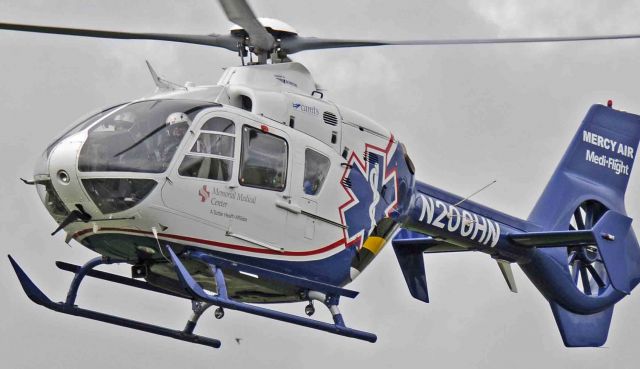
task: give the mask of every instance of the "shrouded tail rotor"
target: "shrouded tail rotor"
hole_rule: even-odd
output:
[[[567,262],[572,279],[577,288],[586,295],[593,296],[597,296],[604,293],[611,285],[602,256],[599,251],[596,244],[583,246],[572,246],[567,248],[568,259]],[[586,201],[574,210],[570,223],[569,229],[574,230],[588,230],[592,228],[608,209],[603,205],[596,201]]]

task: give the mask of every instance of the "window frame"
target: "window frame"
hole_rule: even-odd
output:
[[[302,169],[302,193],[306,196],[312,196],[316,197],[321,194],[328,177],[331,170],[332,162],[330,156],[315,148],[307,146],[304,150],[304,165]],[[327,170],[318,190],[316,193],[312,194],[307,193],[304,188],[304,185],[307,167],[307,151],[312,151],[318,154],[327,159],[329,166],[328,164]]]
[[[200,130],[199,134],[197,135],[195,140],[193,143],[185,153],[185,155],[199,156],[212,157],[229,160],[235,161],[236,135],[232,134],[222,133],[214,131],[206,131]],[[222,155],[214,154],[203,152],[196,152],[192,151],[193,146],[198,142],[198,139],[204,134],[210,134],[208,135],[216,134],[222,136],[232,137],[234,139],[233,148],[233,152],[232,150],[233,156],[230,157]]]
[[[237,127],[241,126],[238,124],[237,119],[233,119],[219,112],[215,112],[214,114],[202,119],[203,121],[193,133],[194,138],[183,150],[181,159],[176,167],[176,173],[180,178],[196,180],[205,180],[228,184],[233,181],[236,166],[235,165],[237,158],[237,146],[238,132]],[[180,172],[180,168],[182,164],[188,156],[196,157],[209,158],[229,161],[231,162],[229,178],[228,180],[213,179],[206,177],[190,176],[182,175]],[[229,157],[221,155],[193,152],[192,149],[194,145],[198,140],[202,134],[213,134],[231,137],[234,139],[233,152],[233,156]],[[203,128],[207,122],[215,118],[221,118],[229,120],[233,123],[233,129],[234,133],[230,133],[219,131],[208,130]]]

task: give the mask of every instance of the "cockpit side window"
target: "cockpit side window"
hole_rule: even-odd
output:
[[[235,126],[233,121],[229,119],[220,117],[213,117],[205,122],[200,130],[206,131],[223,132],[221,133],[235,134]]]
[[[282,138],[249,126],[244,126],[242,130],[242,140],[241,163],[239,178],[240,184],[244,186],[261,188],[269,190],[280,191],[284,191],[286,184],[287,167],[288,157],[288,143]]]
[[[308,195],[315,195],[319,193],[330,169],[330,159],[314,150],[307,148],[305,152],[305,164],[303,186],[304,193]]]
[[[226,118],[218,117],[213,117],[205,122],[201,128],[201,132],[190,151],[183,160],[178,170],[179,174],[183,176],[209,179],[223,181],[229,181],[231,177],[233,165],[235,141],[235,125],[233,121]]]

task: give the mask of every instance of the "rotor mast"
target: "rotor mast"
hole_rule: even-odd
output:
[[[258,58],[257,64],[266,64],[270,57],[273,63],[284,58],[278,58],[280,39],[275,37],[284,35],[291,36],[298,34],[291,27],[282,22],[268,18],[257,18],[246,1],[228,0],[219,0],[228,20],[240,27],[234,27],[230,30],[232,35],[242,37],[242,41],[238,43],[239,52],[244,65],[244,57],[247,50],[255,54]],[[277,58],[272,58],[273,53]]]
[[[262,18],[257,18],[263,29],[272,37],[273,42],[269,48],[264,48],[265,45],[257,45],[249,32],[242,25],[235,25],[230,28],[230,34],[238,39],[238,52],[244,66],[244,58],[251,53],[255,54],[258,58],[257,62],[251,62],[251,64],[266,64],[269,59],[273,63],[286,62],[290,61],[285,52],[281,47],[281,43],[283,39],[289,39],[297,37],[297,31],[289,25],[279,20],[270,18]]]

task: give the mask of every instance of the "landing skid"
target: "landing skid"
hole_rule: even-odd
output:
[[[225,309],[235,310],[311,328],[339,335],[372,342],[378,340],[375,334],[346,327],[338,306],[340,296],[355,297],[355,291],[342,290],[338,287],[318,284],[313,287],[320,287],[321,291],[309,289],[309,281],[296,286],[305,288],[305,296],[309,301],[316,300],[321,302],[329,308],[333,318],[333,324],[236,301],[228,297],[225,279],[221,267],[226,267],[225,262],[202,253],[186,253],[185,257],[205,263],[209,266],[216,280],[217,292],[214,296],[206,292],[193,278],[173,251],[168,246],[167,249],[179,279],[186,292],[178,294],[155,287],[145,282],[112,274],[94,270],[99,265],[122,263],[126,261],[102,257],[94,258],[81,267],[61,262],[57,262],[58,268],[76,273],[70,285],[66,300],[62,302],[53,302],[39,289],[10,255],[8,257],[25,292],[32,301],[51,310],[65,314],[77,316],[172,338],[179,340],[217,348],[221,347],[221,342],[216,339],[193,334],[199,318],[210,306],[218,306],[215,312],[216,319],[222,318]],[[111,282],[192,300],[193,313],[181,331],[81,308],[74,304],[81,283],[85,275]],[[282,280],[282,275],[274,275],[275,272],[264,270],[260,277]]]
[[[168,337],[184,341],[203,345],[215,348],[219,348],[222,344],[219,340],[192,334],[193,330],[191,326],[190,322],[194,320],[193,315],[184,330],[175,330],[151,324],[124,318],[78,307],[74,304],[81,281],[87,274],[90,271],[98,265],[118,263],[123,261],[119,261],[101,257],[95,258],[88,262],[77,271],[71,284],[65,301],[56,303],[50,300],[31,280],[12,257],[8,257],[24,290],[28,297],[34,302],[51,310],[65,314],[82,317],[124,327]],[[200,317],[198,312],[194,305],[194,316]]]

